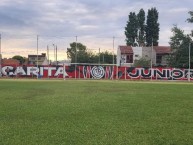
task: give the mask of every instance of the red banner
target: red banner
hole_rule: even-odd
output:
[[[142,68],[128,67],[106,66],[93,66],[89,65],[85,66],[76,66],[75,68],[75,65],[69,66],[38,66],[23,66],[7,65],[3,65],[1,71],[2,76],[13,77],[26,77],[31,78],[35,77],[42,78],[70,78],[91,79],[122,79],[126,80],[133,79],[141,79],[172,80],[186,80],[190,77],[191,81],[193,78],[193,70],[191,69],[166,68]]]

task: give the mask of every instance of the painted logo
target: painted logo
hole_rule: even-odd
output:
[[[93,68],[92,66],[91,73],[92,77],[98,79],[100,79],[104,76],[105,72],[104,68],[101,66],[94,66]]]

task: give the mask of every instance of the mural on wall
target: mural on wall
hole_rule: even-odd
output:
[[[131,79],[156,79],[175,80],[187,80],[190,73],[191,80],[193,80],[193,70],[191,69],[166,68],[142,68],[128,67],[106,66],[64,66],[66,67],[60,66],[37,66],[39,67],[33,66],[20,66],[9,65],[5,66],[2,66],[2,68],[1,72],[2,76],[15,77],[26,77],[30,78],[31,77],[52,78],[72,78],[93,79],[126,79],[124,80]]]

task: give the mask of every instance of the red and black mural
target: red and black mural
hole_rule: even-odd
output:
[[[186,80],[190,77],[191,80],[193,80],[193,70],[191,69],[167,68],[149,68],[141,67],[143,68],[128,67],[106,66],[91,66],[87,65],[81,66],[77,65],[76,67],[75,65],[69,66],[21,66],[8,65],[4,65],[6,66],[2,66],[1,72],[2,76],[13,77],[26,77],[31,78],[35,77],[44,78],[71,78],[92,79],[123,79],[127,80],[132,79],[149,79],[176,80]]]

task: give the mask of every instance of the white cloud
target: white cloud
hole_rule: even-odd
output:
[[[113,36],[117,37],[115,47],[125,44],[124,28],[128,19],[129,12],[138,12],[142,7],[147,14],[149,8],[156,7],[159,13],[160,33],[160,45],[167,45],[169,41],[169,37],[171,36],[171,29],[173,24],[177,24],[183,29],[192,29],[192,25],[185,22],[188,16],[188,11],[192,10],[192,0],[184,0],[183,2],[174,0],[138,0],[134,1],[130,0],[81,0],[43,0],[35,0],[31,1],[27,0],[19,0],[15,1],[11,0],[1,0],[0,7],[0,15],[1,19],[0,24],[0,31],[2,36],[11,37],[18,37],[24,35],[24,36],[29,35],[33,41],[33,44],[26,42],[20,42],[27,48],[31,48],[27,45],[36,45],[36,35],[45,36],[52,36],[63,37],[66,39],[55,40],[58,38],[46,40],[40,44],[40,47],[45,48],[48,43],[57,43],[61,49],[67,48],[69,43],[75,41],[74,36],[79,36],[79,40],[83,40],[81,41],[90,48],[112,48],[112,38]],[[21,45],[15,42],[15,48],[19,49]],[[7,48],[10,42],[6,42],[6,46]],[[69,41],[65,40],[69,37]],[[103,39],[98,37],[104,37]],[[65,47],[63,43],[63,42],[65,42]]]

